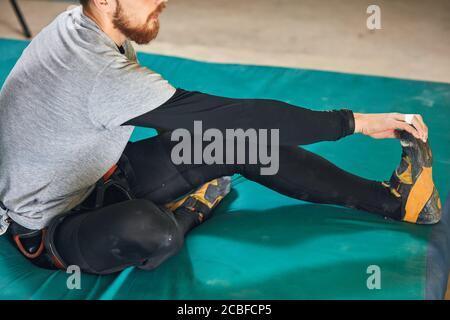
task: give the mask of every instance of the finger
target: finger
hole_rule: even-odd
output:
[[[396,121],[396,128],[404,130],[408,132],[418,139],[421,139],[420,134],[417,130],[417,129],[413,127],[413,126],[406,123],[407,122]]]
[[[428,139],[428,127],[425,123],[422,116],[419,113],[417,116],[418,120],[423,127],[424,129],[426,139]]]
[[[412,123],[415,128],[419,131],[421,138],[424,142],[426,142],[427,136],[425,126],[422,121],[421,122],[417,116],[414,116],[412,120]]]
[[[420,135],[419,139],[425,140],[425,132],[424,127],[420,124],[418,122],[418,116],[420,116],[421,115],[409,114],[397,113],[393,113],[391,114],[394,119],[398,121],[404,122],[410,125],[413,125]]]
[[[428,136],[427,129],[427,128],[423,122],[421,115],[417,114],[399,114],[404,118],[403,121],[405,122],[409,125],[412,125],[418,131],[420,135],[419,139],[420,139],[425,142],[426,142]]]

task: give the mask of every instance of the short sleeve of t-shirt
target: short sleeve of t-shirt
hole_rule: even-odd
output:
[[[88,100],[88,106],[91,119],[96,126],[110,129],[121,125],[129,120],[148,112],[158,107],[171,98],[176,90],[167,80],[163,79],[161,75],[143,66],[139,65],[136,61],[127,59],[125,56],[117,56],[113,61],[106,66],[97,75]]]

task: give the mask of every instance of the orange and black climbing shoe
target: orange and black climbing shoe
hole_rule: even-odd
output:
[[[389,182],[383,184],[390,189],[391,193],[402,201],[402,220],[407,222],[419,224],[434,224],[440,221],[441,215],[441,206],[439,194],[434,184],[432,176],[432,152],[429,143],[415,138],[404,130],[399,133],[402,147],[402,156],[401,163],[393,173]]]
[[[169,210],[173,211],[182,206],[186,208],[194,213],[198,214],[199,222],[202,222],[210,218],[213,210],[220,202],[231,190],[231,177],[225,176],[213,180],[201,186],[200,188],[185,196],[181,199],[172,203],[167,204],[166,206]]]

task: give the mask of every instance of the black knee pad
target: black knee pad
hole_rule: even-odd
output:
[[[152,202],[144,199],[137,199],[126,202],[123,207],[115,208],[119,212],[118,217],[114,222],[114,234],[118,245],[120,242],[122,249],[112,248],[111,253],[119,257],[136,261],[136,266],[147,269],[152,269],[157,267],[165,260],[176,253],[182,247],[184,240],[184,236],[180,230],[172,212],[164,208],[159,207]]]
[[[153,202],[143,199],[128,201],[127,208],[127,214],[121,218],[124,219],[119,222],[119,233],[124,241],[128,243],[142,248],[153,256],[163,253],[177,251],[183,244],[184,237],[180,230],[172,212],[166,208],[157,206]]]
[[[136,199],[118,203],[93,211],[76,215],[68,219],[67,223],[61,223],[61,239],[57,244],[60,254],[64,257],[66,252],[76,262],[68,261],[69,264],[77,264],[80,259],[85,267],[84,271],[97,274],[106,274],[118,271],[130,266],[142,267],[149,269],[156,267],[166,259],[174,254],[182,247],[184,238],[171,212],[157,206],[150,201],[142,199]],[[79,254],[73,256],[74,252]]]
[[[147,200],[135,200],[133,208],[130,212],[134,218],[128,220],[136,224],[133,229],[137,231],[133,234],[128,233],[127,241],[136,245],[140,245],[148,254],[142,264],[137,266],[142,269],[151,270],[157,267],[168,258],[177,253],[182,247],[184,243],[184,235],[179,226],[172,212],[164,207],[157,207],[154,203]]]

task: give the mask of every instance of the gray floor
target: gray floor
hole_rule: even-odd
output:
[[[185,57],[199,60],[285,66],[378,75],[435,81],[450,82],[450,0],[423,1],[419,0],[373,1],[357,0],[205,0],[171,0],[161,19],[162,27],[160,35],[156,41],[139,49],[145,51]],[[18,0],[35,35],[60,12],[67,7],[70,1]],[[0,4],[0,37],[22,38],[19,27],[8,1],[2,0]],[[366,8],[372,2],[381,6],[382,30],[370,31],[366,28]]]

